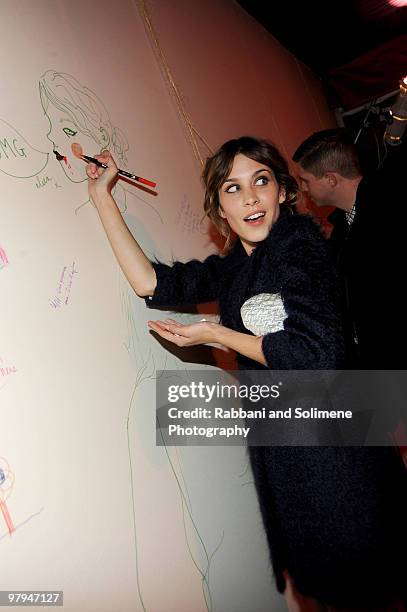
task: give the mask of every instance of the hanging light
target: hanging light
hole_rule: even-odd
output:
[[[386,142],[392,145],[396,145],[401,144],[403,135],[407,124],[407,75],[399,81],[399,94],[393,106],[389,111],[389,117],[388,124],[384,136]]]

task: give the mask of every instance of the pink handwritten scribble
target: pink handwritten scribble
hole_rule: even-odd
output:
[[[0,378],[4,377],[17,372],[17,369],[15,365],[5,365],[4,359],[0,356]]]
[[[11,494],[14,483],[14,475],[10,469],[8,462],[4,458],[0,457],[0,508],[8,530],[10,536],[15,530],[14,524],[6,504],[6,500]]]
[[[9,263],[8,260],[7,256],[3,248],[1,246],[0,249],[0,269]]]

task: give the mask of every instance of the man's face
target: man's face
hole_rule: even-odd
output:
[[[333,194],[328,175],[318,178],[313,174],[305,170],[299,165],[299,174],[298,174],[301,190],[309,195],[317,207],[329,206],[333,206],[332,198]]]

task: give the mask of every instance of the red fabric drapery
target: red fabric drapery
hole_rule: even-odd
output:
[[[345,65],[333,69],[326,75],[326,83],[329,94],[335,107],[341,107],[345,110],[350,110],[365,104],[373,99],[378,98],[390,92],[398,89],[399,80],[407,74],[407,33],[385,43]]]

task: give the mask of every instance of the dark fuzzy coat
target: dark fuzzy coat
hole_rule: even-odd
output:
[[[268,238],[258,245],[249,258],[238,240],[229,256],[222,258],[214,254],[202,262],[195,260],[184,263],[176,262],[172,267],[154,263],[157,279],[157,287],[153,298],[146,300],[149,307],[157,306],[171,308],[218,299],[222,324],[237,331],[251,333],[244,327],[240,314],[240,308],[247,299],[259,293],[280,293],[288,316],[283,331],[264,335],[262,346],[269,369],[335,369],[340,365],[343,358],[342,336],[336,301],[336,291],[334,276],[327,252],[325,242],[317,226],[309,217],[282,213],[269,234]],[[260,364],[238,354],[239,366],[245,369],[262,368]]]
[[[329,218],[334,227],[329,243],[344,289],[345,330],[349,339],[347,343],[351,350],[348,366],[357,369],[407,369],[407,327],[405,298],[402,294],[402,279],[406,274],[406,260],[407,198],[405,188],[405,174],[407,167],[407,138],[403,146],[391,148],[382,168],[363,178],[357,189],[354,221],[349,229],[343,210],[336,209]],[[352,347],[351,337],[357,338],[357,344]]]
[[[302,593],[336,605],[381,604],[394,590],[394,581],[401,581],[395,574],[395,544],[404,519],[397,499],[398,487],[404,476],[400,462],[390,448],[260,447],[251,446],[249,452],[261,513],[268,540],[272,565],[281,592],[285,587],[282,571],[287,569]],[[248,257],[239,240],[226,258],[212,255],[204,261],[176,262],[172,267],[156,262],[157,286],[153,297],[146,300],[149,307],[159,306],[170,309],[218,299],[222,324],[239,332],[251,333],[244,327],[239,310],[247,299],[260,293],[281,293],[287,316],[283,330],[264,335],[262,345],[269,369],[334,369],[342,366],[343,343],[336,299],[335,279],[325,242],[318,228],[309,217],[282,213],[265,240]],[[260,364],[238,354],[239,367],[245,369],[262,369]]]

